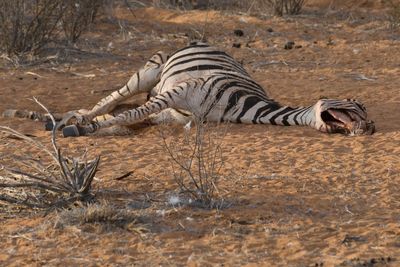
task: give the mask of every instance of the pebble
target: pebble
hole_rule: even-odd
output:
[[[235,29],[234,32],[235,35],[241,37],[245,34],[244,33],[243,31],[239,29]]]
[[[288,50],[292,49],[295,44],[295,42],[293,41],[289,41],[285,44],[284,49]]]
[[[237,48],[241,48],[241,43],[233,43],[232,47]]]

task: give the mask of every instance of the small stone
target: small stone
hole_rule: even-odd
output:
[[[241,48],[241,44],[239,43],[233,43],[232,47],[237,48]]]
[[[241,37],[245,34],[244,33],[243,31],[239,29],[235,29],[234,32],[235,35]]]
[[[298,49],[302,48],[302,45],[296,45],[295,48]]]
[[[266,30],[269,32],[274,32],[274,30],[270,27]]]
[[[289,41],[285,44],[284,49],[288,50],[292,49],[295,44],[295,42],[291,41]]]

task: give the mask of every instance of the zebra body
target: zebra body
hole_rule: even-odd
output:
[[[230,56],[220,50],[203,43],[194,43],[189,46],[181,49],[169,56],[162,52],[158,52],[121,88],[103,99],[91,110],[87,112],[72,112],[62,120],[61,125],[68,125],[73,117],[78,122],[63,129],[64,136],[74,136],[95,134],[110,127],[114,129],[111,133],[116,133],[125,127],[148,118],[152,123],[159,123],[165,120],[175,121],[185,123],[194,117],[207,121],[224,121],[238,123],[249,123],[281,125],[307,125],[323,132],[339,132],[347,134],[369,134],[373,132],[373,123],[367,120],[367,114],[363,105],[354,100],[332,100],[324,99],[311,106],[295,108],[281,105],[267,96],[263,88],[253,80],[244,68]],[[95,118],[104,114],[109,113],[120,103],[130,97],[143,92],[149,93],[152,97],[144,104],[136,108],[130,109],[104,120],[96,120]]]

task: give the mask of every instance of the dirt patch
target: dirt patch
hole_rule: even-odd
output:
[[[229,203],[229,207],[221,210],[206,210],[183,206],[171,206],[168,202],[169,196],[177,194],[167,155],[163,150],[157,126],[138,129],[135,135],[127,137],[60,139],[60,145],[73,152],[89,147],[91,153],[102,155],[102,161],[95,184],[99,197],[122,209],[132,209],[140,219],[142,232],[124,228],[100,229],[80,225],[57,228],[52,223],[55,215],[35,216],[2,213],[0,223],[0,262],[4,265],[130,265],[210,265],[323,266],[348,266],[397,264],[400,253],[400,187],[400,64],[400,33],[389,30],[381,9],[370,1],[362,1],[375,15],[361,11],[350,14],[339,10],[322,16],[313,14],[282,18],[262,18],[224,12],[208,11],[179,12],[150,8],[134,10],[134,17],[128,9],[117,9],[118,24],[104,17],[78,45],[81,49],[65,49],[62,60],[14,69],[1,68],[0,77],[0,108],[39,109],[29,98],[36,96],[52,110],[60,112],[91,107],[111,89],[123,84],[155,51],[162,50],[170,52],[203,33],[208,41],[233,55],[269,93],[275,99],[282,103],[295,106],[315,103],[322,96],[332,98],[356,98],[365,103],[371,118],[376,122],[377,134],[364,137],[346,137],[339,135],[325,135],[309,128],[253,125],[232,125],[223,143],[225,163],[220,189],[222,197]],[[49,143],[49,134],[43,131],[43,125],[34,122],[0,118],[0,123],[36,136],[39,140]],[[22,145],[18,140],[1,139],[0,153],[11,153]],[[283,49],[287,41],[293,41],[299,48]],[[182,127],[171,126],[177,136],[183,133]],[[241,38],[234,34],[234,29],[241,29],[244,34]],[[114,179],[131,171],[132,175],[120,180]],[[134,101],[144,101],[145,95]],[[240,48],[232,47],[239,42]]]

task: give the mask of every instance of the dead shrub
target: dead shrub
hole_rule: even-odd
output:
[[[0,50],[10,55],[15,55],[27,52],[31,52],[35,53],[47,43],[53,36],[56,31],[57,25],[62,16],[62,12],[59,8],[61,0],[16,0],[12,1],[8,0],[0,0],[0,31],[1,35],[0,42]]]
[[[153,0],[153,5],[164,8],[176,8],[185,10],[196,9],[207,9],[207,8],[223,10],[236,10],[249,13],[265,13],[265,11],[272,10],[272,14],[279,16],[283,16],[283,14],[295,15],[300,13],[305,2],[305,0],[254,0],[250,1],[230,0]]]
[[[82,157],[76,158],[65,157],[62,153],[56,142],[56,128],[53,129],[51,142],[53,147],[52,151],[40,142],[32,138],[7,127],[0,126],[0,132],[6,133],[6,138],[15,138],[24,141],[27,146],[16,150],[14,154],[8,154],[4,153],[0,155],[0,201],[8,205],[23,207],[34,209],[44,209],[63,208],[77,201],[84,202],[88,202],[92,201],[94,196],[91,191],[92,182],[96,173],[100,157],[90,160],[86,159],[86,152]],[[54,118],[50,115],[54,126],[55,124]]]
[[[164,8],[176,8],[184,10],[199,9],[204,9],[209,7],[211,0],[153,0],[153,6]]]
[[[200,9],[206,9],[229,10],[234,10],[247,11],[253,7],[257,7],[253,9],[257,9],[265,0],[250,1],[230,0],[153,0],[153,6],[164,8],[175,8],[183,10]]]
[[[388,8],[387,14],[388,16],[389,22],[390,24],[389,25],[391,29],[399,28],[400,26],[400,1],[390,0],[386,0],[385,3]]]
[[[83,32],[85,32],[93,22],[95,18],[98,13],[99,9],[104,3],[103,1],[93,0],[66,0],[60,5],[60,9],[63,10],[62,20],[62,27],[65,35],[68,41],[74,43],[76,42]]]
[[[174,178],[180,189],[184,193],[188,194],[195,203],[200,204],[201,207],[212,208],[218,207],[219,199],[218,182],[221,176],[220,171],[224,164],[222,153],[222,141],[226,133],[226,127],[218,127],[214,130],[201,119],[195,119],[194,134],[190,122],[184,128],[183,138],[174,138],[168,142],[165,132],[161,130],[161,134],[163,141],[163,147],[171,159],[171,166]]]
[[[94,20],[100,7],[105,4],[105,0],[98,1],[94,0],[16,0],[12,1],[8,0],[0,0],[0,51],[12,56],[16,55],[20,55],[27,52],[36,54],[46,45],[52,40],[56,40],[61,37],[60,32],[64,32],[65,38],[72,43],[76,42],[82,33],[86,31]]]
[[[274,15],[279,16],[283,16],[283,14],[295,15],[300,13],[304,4],[305,0],[266,0],[267,4],[272,8]]]

